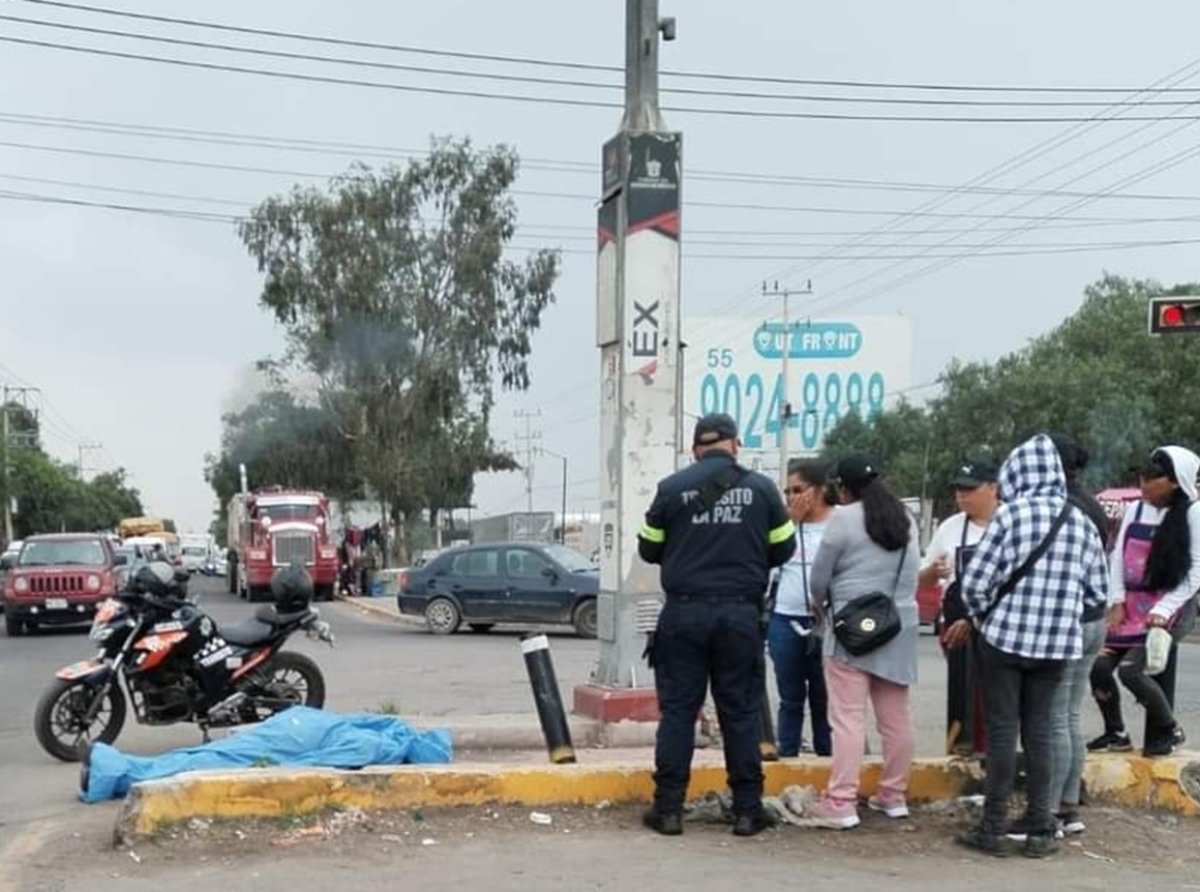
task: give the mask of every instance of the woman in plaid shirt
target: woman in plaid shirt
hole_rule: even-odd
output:
[[[957,837],[967,847],[997,855],[1008,854],[1010,844],[1005,835],[1009,828],[1008,805],[1014,784],[1018,733],[1023,739],[1027,776],[1027,810],[1021,823],[1027,832],[1023,854],[1040,858],[1058,849],[1050,790],[1053,765],[1051,706],[1067,661],[1082,656],[1082,614],[1086,603],[1104,604],[1108,587],[1108,566],[1099,535],[1091,521],[1068,501],[1066,476],[1054,442],[1041,433],[1013,450],[998,475],[1003,505],[999,508],[962,579],[962,595],[976,628],[988,736],[986,800],[981,825]]]

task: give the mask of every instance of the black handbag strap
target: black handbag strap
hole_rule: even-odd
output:
[[[1014,590],[1018,582],[1028,574],[1033,567],[1045,554],[1070,515],[1073,506],[1068,498],[1062,510],[1055,519],[1048,533],[1026,559],[997,590],[995,596],[983,615],[981,623],[986,621],[998,606],[1002,600]]]
[[[691,517],[697,517],[711,510],[724,495],[728,491],[738,484],[749,472],[735,463],[721,469],[708,480],[694,499],[689,502],[687,506],[691,511]]]

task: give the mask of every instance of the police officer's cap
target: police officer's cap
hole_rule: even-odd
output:
[[[736,440],[738,436],[737,424],[731,416],[723,413],[711,413],[699,419],[696,423],[694,430],[693,447],[712,445],[723,441]]]

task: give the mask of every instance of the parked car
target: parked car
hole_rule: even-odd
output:
[[[501,542],[458,547],[442,553],[424,566],[405,569],[398,580],[400,613],[423,616],[434,634],[452,634],[465,622],[473,631],[486,632],[498,623],[571,624],[582,638],[596,637],[599,570],[583,555],[559,544]]]
[[[119,568],[126,562],[124,556],[118,557],[104,536],[93,534],[34,535],[25,540],[14,566],[4,581],[3,595],[6,631],[11,638],[42,625],[57,625],[90,622],[99,604],[117,591]]]

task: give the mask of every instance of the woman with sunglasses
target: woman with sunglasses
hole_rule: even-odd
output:
[[[1197,501],[1197,474],[1200,470],[1200,456],[1180,446],[1156,448],[1140,475],[1141,499],[1128,507],[1112,553],[1110,604],[1117,605],[1110,617],[1107,642],[1092,666],[1091,687],[1105,722],[1105,733],[1088,744],[1088,750],[1131,751],[1133,742],[1125,729],[1114,671],[1147,712],[1147,735],[1143,750],[1145,756],[1168,755],[1186,739],[1166,695],[1156,678],[1146,673],[1148,630],[1153,627],[1167,628],[1176,641],[1187,634],[1196,617],[1195,595],[1200,585],[1200,505]]]
[[[831,755],[831,735],[827,714],[827,694],[822,661],[822,644],[819,630],[815,630],[814,607],[810,581],[811,568],[835,500],[826,485],[830,467],[822,461],[797,459],[789,462],[786,495],[790,515],[797,528],[797,548],[793,556],[779,571],[773,584],[774,602],[767,634],[768,647],[775,669],[779,700],[777,732],[779,756],[796,757],[801,750],[806,700],[811,714],[814,752],[819,756]]]

